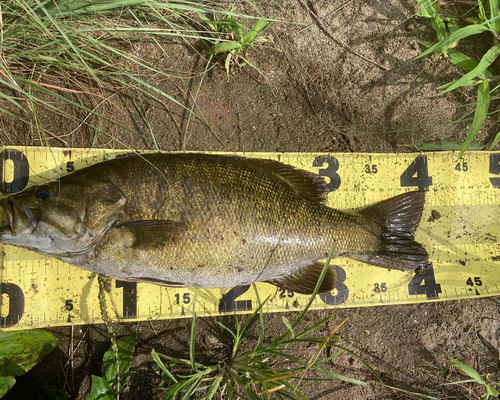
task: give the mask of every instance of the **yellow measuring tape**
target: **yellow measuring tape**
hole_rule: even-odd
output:
[[[415,238],[427,248],[432,266],[420,275],[375,267],[349,259],[333,259],[339,280],[334,291],[317,296],[313,309],[413,303],[500,295],[500,152],[469,152],[458,162],[457,153],[440,152],[423,154],[391,154],[239,153],[243,156],[272,159],[324,176],[329,188],[328,206],[339,209],[351,209],[371,204],[407,191],[428,190],[423,216]],[[95,274],[27,250],[4,245],[1,252],[0,289],[0,329],[20,329],[101,322],[98,301],[98,286]],[[250,313],[259,305],[251,285],[222,290],[204,290],[185,288],[169,288],[134,282],[112,281],[107,302],[112,305],[111,317],[117,320],[135,321],[139,320],[180,318],[193,316],[213,316],[231,313]],[[2,157],[2,179],[0,188],[3,194],[18,192],[31,185],[43,183],[73,171],[127,152],[113,150],[18,147],[4,147],[0,149]],[[260,282],[257,286],[260,299],[271,296],[264,308],[265,312],[299,310],[308,302],[309,296],[301,295]]]

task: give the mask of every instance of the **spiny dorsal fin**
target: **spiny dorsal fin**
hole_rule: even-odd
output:
[[[139,221],[124,223],[116,227],[116,229],[124,229],[130,232],[133,237],[131,248],[141,248],[155,246],[159,246],[176,241],[188,229],[185,223],[168,220],[142,220],[144,221]]]
[[[244,162],[248,163],[248,165],[254,165],[272,172],[285,181],[298,193],[304,197],[317,202],[324,203],[326,200],[328,192],[327,184],[322,177],[313,173],[290,166],[274,160],[256,159],[244,159]]]
[[[282,288],[302,294],[312,294],[324,267],[324,263],[318,262],[314,262],[314,263],[295,274],[267,282]],[[330,265],[327,270],[326,274],[320,287],[319,293],[328,292],[333,290],[335,286],[337,277],[334,268]]]

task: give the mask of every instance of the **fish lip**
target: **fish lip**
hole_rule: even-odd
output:
[[[14,215],[14,207],[12,202],[7,198],[5,198],[0,200],[0,206],[3,210],[8,219],[8,226],[1,226],[2,230],[4,230],[7,228],[11,230],[12,232],[12,227]]]
[[[16,207],[12,201],[8,198],[0,199],[0,206],[4,211],[8,219],[8,225],[0,226],[0,232],[4,233],[10,230],[11,235],[15,236],[19,234],[29,234],[33,232],[36,228],[38,224],[38,221],[32,210],[26,207],[21,207],[23,206]],[[16,228],[15,218],[17,213],[19,218],[20,213],[23,213],[25,217],[29,219],[31,225],[27,228],[21,229]]]

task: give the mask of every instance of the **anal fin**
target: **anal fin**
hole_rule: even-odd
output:
[[[273,280],[267,281],[267,282],[282,288],[301,294],[312,294],[324,267],[324,263],[318,262],[317,261],[309,266],[292,275]],[[335,286],[337,277],[334,268],[330,265],[327,270],[326,274],[320,286],[319,293],[328,292],[333,290]]]

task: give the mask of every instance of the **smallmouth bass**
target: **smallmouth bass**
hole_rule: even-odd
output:
[[[325,206],[327,191],[325,181],[317,175],[274,161],[217,155],[182,153],[178,154],[150,154],[116,158],[83,169],[46,184],[40,185],[0,200],[9,222],[0,229],[0,242],[29,249],[112,278],[181,287],[226,288],[263,281],[303,294],[312,293],[324,266],[321,262],[334,247],[336,257],[348,257],[381,267],[402,270],[413,270],[427,264],[428,257],[424,248],[413,239],[421,218],[425,197],[424,192],[408,192],[365,208],[355,213],[336,210]],[[320,288],[321,292],[333,290],[336,281],[335,270],[330,266]]]

